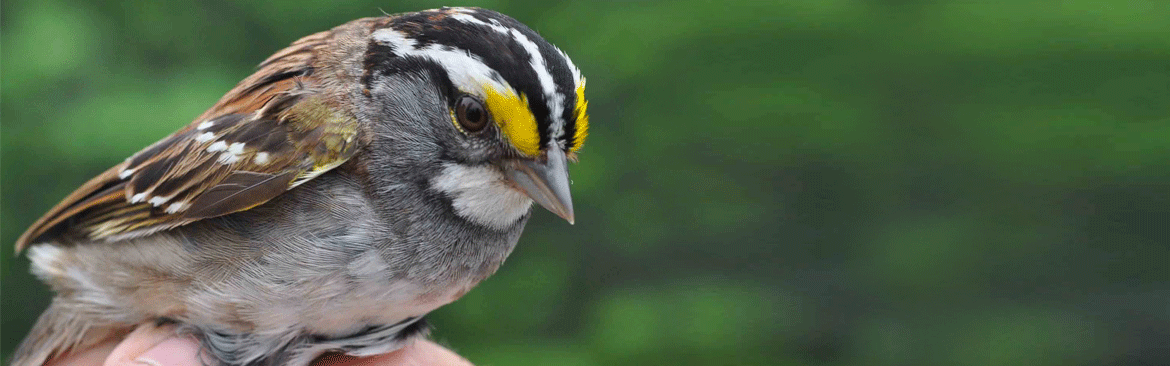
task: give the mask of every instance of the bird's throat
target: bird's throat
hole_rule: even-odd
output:
[[[477,224],[498,230],[510,228],[529,212],[532,204],[531,199],[508,184],[504,175],[495,167],[488,165],[466,165],[454,163],[446,163],[439,175],[431,181],[432,188],[449,196],[454,210],[460,216]]]

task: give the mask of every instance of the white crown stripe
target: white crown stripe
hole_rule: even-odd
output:
[[[554,46],[555,49],[566,62],[569,68],[573,78],[574,86],[574,91],[581,86],[582,78],[580,71],[565,52],[557,47]]]
[[[556,85],[538,46],[518,30],[504,26],[494,19],[489,23],[480,20],[468,14],[455,14],[451,17],[461,22],[485,26],[510,37],[523,47],[530,55],[530,63],[537,77],[545,97],[550,113],[550,129],[553,136],[560,136],[563,132],[563,104],[565,99],[564,95],[556,91]]]
[[[493,24],[484,22],[473,16],[469,14],[460,13],[450,15],[452,18],[464,23],[481,25],[490,27],[498,32],[506,34],[510,33],[511,28],[506,27],[493,20]],[[466,11],[468,9],[460,9]]]

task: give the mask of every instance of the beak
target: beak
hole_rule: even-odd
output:
[[[566,156],[564,152],[554,146],[548,149],[544,159],[528,160],[514,160],[505,164],[505,175],[523,192],[541,206],[556,214],[570,223],[574,224],[574,216],[569,184]]]

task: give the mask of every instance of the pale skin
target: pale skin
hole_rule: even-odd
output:
[[[172,327],[147,324],[139,327],[122,339],[116,339],[102,343],[88,349],[70,353],[53,359],[46,366],[126,366],[130,365],[151,366],[200,366],[208,364],[205,359],[201,361],[200,346],[194,338],[177,336]],[[420,339],[395,352],[376,356],[360,358],[340,355],[328,355],[317,360],[313,366],[472,366],[470,362],[451,351],[429,340]]]

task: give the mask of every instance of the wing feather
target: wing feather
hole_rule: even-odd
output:
[[[222,182],[204,192],[193,204],[194,208],[187,212],[186,217],[190,219],[194,219],[219,216],[228,213],[245,210],[276,196],[288,189],[296,176],[295,172],[287,172],[279,175],[241,171],[233,174]]]
[[[324,82],[313,75],[317,49],[329,42],[330,32],[323,32],[306,37],[274,55],[260,65],[257,71],[230,91],[214,106],[189,125],[143,150],[87,182],[33,224],[17,241],[17,251],[34,242],[118,240],[140,236],[209,218],[249,209],[266,202],[297,185],[345,162],[359,149],[358,127],[355,117],[324,101],[314,86]]]

